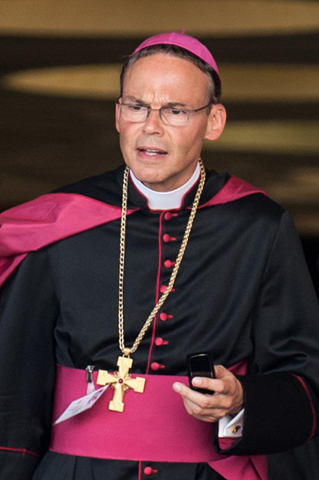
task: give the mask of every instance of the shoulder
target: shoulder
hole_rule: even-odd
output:
[[[277,202],[269,198],[266,192],[260,188],[252,185],[237,177],[226,174],[218,174],[213,171],[209,171],[207,177],[207,187],[205,193],[205,200],[201,206],[206,207],[219,206],[223,212],[235,215],[239,215],[239,217],[254,218],[280,220],[285,211]]]
[[[115,170],[87,178],[71,184],[66,185],[55,190],[51,193],[69,193],[82,195],[114,206],[120,206],[121,204],[122,178],[123,180],[124,165]]]
[[[285,212],[287,213],[284,208],[275,201],[268,197],[266,193],[256,192],[240,198],[236,201],[232,202],[233,208],[237,210],[250,215],[255,216],[261,217],[267,219],[276,219],[280,221],[281,218]]]

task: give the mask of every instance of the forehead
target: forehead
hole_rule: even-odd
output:
[[[142,99],[149,96],[153,99],[172,101],[184,101],[195,103],[207,98],[208,86],[208,80],[207,75],[191,62],[188,60],[168,54],[161,53],[157,53],[152,55],[140,58],[128,69],[124,80],[123,89],[123,95],[124,101],[126,96],[132,96]]]

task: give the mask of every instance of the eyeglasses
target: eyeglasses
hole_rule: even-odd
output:
[[[180,109],[172,107],[162,107],[159,109],[154,109],[148,106],[140,105],[136,104],[116,103],[120,106],[122,118],[126,121],[138,123],[142,123],[146,121],[151,111],[159,111],[160,118],[164,124],[174,126],[185,126],[188,122],[190,114],[194,114],[211,106],[211,102],[206,105],[200,108],[194,110],[190,110]]]

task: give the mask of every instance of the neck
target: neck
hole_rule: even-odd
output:
[[[193,174],[189,180],[184,184],[178,188],[174,190],[166,192],[159,192],[151,189],[147,187],[141,182],[136,178],[132,170],[130,170],[130,176],[133,183],[143,196],[145,196],[148,202],[148,205],[151,210],[166,210],[180,208],[182,204],[183,199],[185,195],[195,184],[200,176],[200,167],[198,162]]]

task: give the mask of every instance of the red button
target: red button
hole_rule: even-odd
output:
[[[171,260],[166,260],[164,263],[165,268],[169,268],[175,265],[175,262],[169,261]]]
[[[148,476],[152,475],[153,473],[157,473],[158,471],[153,469],[150,467],[145,467],[144,470],[144,474]]]
[[[163,241],[166,243],[168,243],[172,241],[176,241],[176,238],[174,237],[169,236],[171,235],[166,234],[164,235],[163,236]]]
[[[162,339],[163,338],[158,337],[157,339],[156,337],[155,344],[158,346],[167,345],[169,342]]]
[[[165,314],[167,313],[162,312],[160,315],[160,319],[161,321],[165,321],[171,318],[173,318],[173,315]]]
[[[179,215],[175,213],[166,212],[164,216],[165,220],[169,220],[173,217],[175,217]]]
[[[160,292],[162,293],[166,293],[164,292],[166,291],[168,287],[166,285],[162,285],[160,288]],[[170,291],[174,292],[175,290],[174,288]]]
[[[154,362],[151,365],[151,369],[154,371],[156,371],[160,369],[165,369],[165,366],[163,365],[158,364],[160,363]]]

